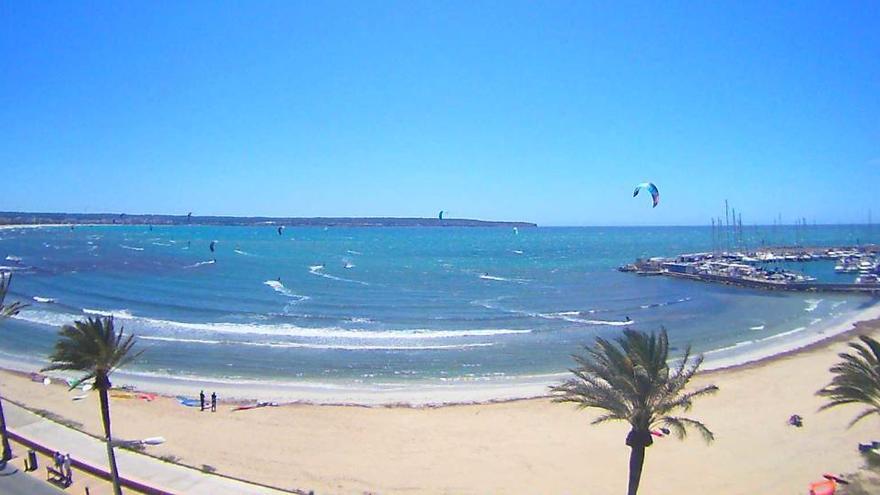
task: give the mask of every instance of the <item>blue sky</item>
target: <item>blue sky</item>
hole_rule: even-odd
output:
[[[560,2],[164,2],[3,2],[0,6],[0,154],[4,181],[0,210],[307,216],[432,216],[442,208],[455,217],[534,221],[546,225],[635,225],[704,224],[722,212],[724,198],[743,211],[744,224],[802,217],[821,223],[865,222],[880,182],[880,2],[690,2],[686,3]],[[633,185],[651,179],[661,189],[661,205],[652,211],[648,197],[631,198]]]

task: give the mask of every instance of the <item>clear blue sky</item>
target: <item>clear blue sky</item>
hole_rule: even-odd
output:
[[[698,2],[650,4],[607,2],[369,2],[63,2],[1,2],[0,7],[0,166],[4,182],[0,210],[307,216],[432,216],[442,208],[454,217],[528,220],[547,225],[703,224],[723,211],[724,198],[742,210],[745,224],[803,217],[812,222],[865,222],[872,204],[875,222],[880,214],[880,2]],[[647,197],[631,198],[633,185],[651,179],[661,188],[662,204],[652,211]]]

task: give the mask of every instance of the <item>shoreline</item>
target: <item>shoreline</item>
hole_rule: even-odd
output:
[[[431,408],[504,403],[545,399],[549,397],[548,388],[570,374],[566,371],[535,375],[488,379],[481,383],[470,384],[406,383],[358,386],[350,383],[338,384],[307,382],[290,382],[252,379],[248,381],[157,375],[151,376],[118,370],[114,379],[114,385],[173,399],[179,396],[191,397],[201,389],[216,391],[225,404],[240,404],[264,401],[287,405],[341,406],[375,408]],[[765,366],[811,350],[821,349],[850,338],[864,327],[880,324],[880,300],[874,300],[871,305],[853,313],[842,321],[816,333],[808,333],[792,342],[781,339],[780,343],[729,357],[705,361],[701,374],[711,376]],[[0,359],[0,369],[23,376],[30,376],[39,370],[37,362]],[[76,377],[70,374],[50,373],[54,381]]]
[[[155,457],[171,456],[187,466],[211,466],[219,473],[264,484],[327,493],[412,493],[453,494],[518,493],[524,487],[539,487],[540,493],[578,493],[590,486],[590,493],[621,493],[625,490],[628,452],[624,442],[628,428],[624,422],[590,426],[597,413],[542,398],[438,407],[372,407],[293,404],[236,412],[229,401],[221,401],[216,414],[182,406],[172,398],[158,397],[151,401],[112,396],[113,432],[119,440],[163,436],[167,442],[147,449]],[[751,493],[802,493],[826,471],[846,476],[859,470],[864,459],[856,450],[857,443],[876,439],[877,419],[868,419],[848,429],[847,424],[861,410],[857,407],[843,407],[817,412],[824,400],[814,394],[832,378],[828,371],[856,332],[880,337],[880,319],[874,319],[810,345],[773,358],[699,374],[692,386],[717,385],[720,393],[699,400],[687,415],[705,422],[715,434],[715,442],[708,446],[696,437],[685,440],[656,438],[641,479],[646,492],[661,495],[693,492],[693,472],[704,472],[699,491],[724,495]],[[47,411],[64,423],[91,434],[102,432],[96,393],[75,401],[62,383],[46,387],[23,374],[2,373],[0,393],[33,410]],[[804,428],[793,428],[786,420],[794,413],[804,417]]]

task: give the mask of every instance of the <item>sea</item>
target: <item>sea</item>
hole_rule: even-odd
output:
[[[880,241],[880,230],[865,226],[748,227],[733,241],[706,227],[466,228],[285,228],[279,233],[277,227],[147,226],[6,227],[0,231],[0,268],[14,275],[7,302],[19,300],[30,304],[19,315],[0,324],[0,359],[3,365],[32,371],[46,364],[60,326],[89,317],[113,314],[116,324],[137,336],[141,358],[116,374],[115,380],[170,393],[185,393],[208,387],[220,388],[227,396],[327,403],[460,402],[508,399],[546,394],[547,386],[565,377],[572,356],[599,337],[616,338],[626,329],[667,330],[674,355],[688,348],[704,355],[706,368],[728,366],[788,350],[823,338],[873,307],[878,300],[853,294],[773,292],[618,272],[616,268],[637,258],[713,250],[722,241],[752,248],[763,245],[838,246]],[[849,281],[853,276],[834,273],[832,260],[786,265],[824,281]]]

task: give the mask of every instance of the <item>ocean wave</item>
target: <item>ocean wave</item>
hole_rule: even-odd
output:
[[[764,330],[765,326],[763,323],[762,325],[760,325],[749,327],[750,330],[758,331],[760,330]]]
[[[207,261],[203,261],[195,263],[190,265],[187,265],[183,268],[193,268],[205,265],[209,265],[217,263],[216,262],[216,260],[205,260]]]
[[[280,282],[276,280],[268,280],[263,283],[270,287],[277,292],[298,301],[302,301],[310,298],[308,296],[300,295],[295,293],[289,289]]]
[[[498,276],[490,275],[487,273],[479,275],[479,278],[483,280],[493,281],[508,282],[523,284],[531,281],[526,279],[509,278]]]
[[[170,243],[156,242],[152,242],[153,245],[167,247],[169,247],[173,245]]]
[[[777,339],[783,337],[804,331],[807,328],[802,326],[791,330],[760,339],[760,342]]]
[[[568,312],[548,313],[535,313],[536,316],[547,319],[558,319],[570,322],[593,325],[618,326],[627,326],[633,324],[634,320],[602,320],[578,318],[574,316],[579,316],[582,312],[578,312],[566,311]]]
[[[627,326],[636,323],[632,320],[601,320],[589,318],[577,318],[586,314],[593,314],[594,310],[584,311],[566,311],[547,313],[508,308],[493,304],[485,300],[477,300],[470,303],[486,308],[527,317],[555,320],[561,320],[579,324],[613,326]]]
[[[807,305],[804,311],[808,312],[812,312],[816,310],[821,302],[824,300],[820,299],[808,299],[804,301]]]
[[[349,254],[356,255],[361,255],[364,253],[358,252],[360,251],[350,250],[345,251]]]
[[[348,283],[361,284],[359,285],[369,286],[370,284],[362,281],[344,278],[325,273],[324,270],[325,269],[324,265],[313,265],[309,267],[309,273],[313,275],[318,276],[329,279]]]
[[[253,256],[253,254],[247,252],[239,249],[234,249],[233,252],[240,255],[247,256]]]
[[[129,245],[120,244],[119,246],[124,249],[139,251],[144,251],[144,248],[140,247],[128,246]]]
[[[18,256],[11,255],[7,255],[5,258],[6,261],[10,261],[18,263],[22,261],[22,258]]]
[[[33,300],[40,303],[55,303],[56,300],[54,298],[50,298],[38,296],[33,296]]]
[[[116,310],[104,310],[84,308],[83,307],[82,312],[86,314],[101,316],[113,316],[114,318],[127,319],[131,319],[135,318],[133,314],[128,310],[126,309]]]
[[[746,340],[748,341],[743,341],[735,343],[735,344],[717,349],[712,350],[702,353],[705,355],[710,355],[719,353],[729,351],[745,346],[753,344],[757,341],[753,340]]]
[[[494,343],[478,343],[435,345],[354,345],[332,344],[318,344],[287,342],[250,342],[223,340],[197,339],[186,339],[166,337],[142,336],[140,340],[214,345],[246,346],[276,348],[294,348],[328,350],[373,351],[413,351],[436,350],[451,350],[486,347],[492,347]]]
[[[663,307],[686,302],[690,301],[692,299],[689,297],[684,297],[686,298],[681,298],[674,300],[657,303],[650,303],[638,306],[641,309],[647,309],[652,308]]]
[[[529,334],[532,330],[510,329],[483,329],[449,330],[413,329],[397,330],[368,330],[348,329],[337,327],[302,327],[291,324],[259,324],[214,322],[198,323],[173,321],[134,316],[126,310],[109,311],[92,310],[92,314],[107,315],[112,314],[116,318],[123,320],[131,327],[170,332],[191,331],[245,335],[262,335],[307,338],[368,340],[420,340],[500,336],[506,335]],[[82,315],[36,310],[23,310],[16,318],[33,323],[52,326],[64,325],[82,317]]]

